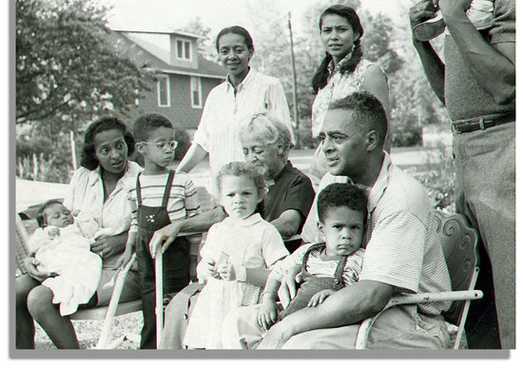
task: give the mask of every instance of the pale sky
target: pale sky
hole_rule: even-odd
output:
[[[110,23],[113,28],[135,29],[158,31],[165,31],[181,27],[189,20],[199,16],[205,24],[212,28],[211,36],[217,33],[221,28],[235,24],[249,26],[245,0],[118,0],[106,0],[102,3],[114,6],[110,19]],[[398,4],[408,2],[408,0],[362,0],[362,6],[373,12],[381,11],[390,16],[397,21],[407,15],[401,14]],[[320,0],[280,0],[278,4],[284,19],[287,12],[292,10],[293,18],[298,19],[306,8]],[[299,22],[295,21],[296,26],[299,27]]]

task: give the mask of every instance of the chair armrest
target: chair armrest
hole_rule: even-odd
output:
[[[400,296],[391,298],[384,310],[396,305],[413,304],[422,304],[441,301],[453,301],[472,300],[481,299],[483,296],[483,292],[479,290],[467,290],[465,291],[451,291],[435,293],[424,293]]]
[[[461,301],[482,299],[483,295],[483,292],[479,290],[468,290],[464,291],[452,291],[436,293],[425,293],[401,296],[391,298],[385,307],[378,313],[375,316],[368,318],[361,323],[357,334],[355,349],[359,350],[366,349],[367,342],[369,333],[375,322],[381,314],[390,308],[398,305],[421,304],[442,301]]]

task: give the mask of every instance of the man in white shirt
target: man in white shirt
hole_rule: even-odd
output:
[[[367,187],[369,191],[366,253],[359,281],[340,290],[316,307],[303,309],[290,315],[265,332],[256,323],[256,308],[239,308],[232,311],[224,322],[224,348],[254,348],[263,339],[258,348],[273,349],[353,349],[360,321],[379,313],[392,296],[402,293],[437,292],[450,290],[450,280],[441,245],[435,231],[435,223],[431,205],[422,185],[393,165],[383,149],[387,120],[385,112],[379,101],[369,93],[355,93],[330,105],[320,135],[330,175],[323,178],[320,188],[328,185],[327,181],[342,180],[337,176],[349,176],[354,183]],[[448,347],[450,341],[441,312],[448,309],[449,303],[432,303],[418,306],[400,306],[389,309],[378,318],[369,336],[368,347],[376,349],[395,348],[410,348],[443,349]],[[296,288],[294,275],[289,274],[279,294],[283,304],[294,296]],[[316,226],[316,211],[314,206],[305,225]]]

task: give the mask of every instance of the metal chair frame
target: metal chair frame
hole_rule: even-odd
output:
[[[483,294],[481,290],[474,290],[479,272],[478,235],[476,230],[468,226],[464,217],[460,214],[446,215],[438,211],[436,213],[437,231],[440,235],[445,257],[451,278],[452,291],[436,293],[423,293],[405,296],[392,297],[383,310],[373,317],[364,320],[360,326],[356,342],[356,349],[366,349],[369,334],[373,325],[383,312],[392,307],[400,305],[429,303],[440,301],[453,301],[451,308],[443,314],[447,321],[457,326],[457,333],[452,349],[459,349],[470,304],[474,300],[482,298]]]

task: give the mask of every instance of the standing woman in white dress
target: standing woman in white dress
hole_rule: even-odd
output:
[[[242,123],[250,120],[253,115],[259,113],[267,113],[286,125],[292,134],[289,109],[281,82],[276,78],[264,75],[253,70],[250,66],[250,61],[254,54],[254,44],[251,36],[245,28],[238,26],[233,26],[222,29],[218,34],[216,40],[216,47],[220,61],[227,71],[226,80],[211,91],[206,101],[199,125],[190,148],[178,166],[177,171],[189,172],[208,155],[212,179],[225,164],[235,161],[245,161],[239,138],[239,128]],[[211,191],[216,194],[216,184],[214,178],[211,184]]]
[[[312,79],[313,90],[316,95],[312,108],[312,134],[315,139],[320,132],[326,112],[330,103],[359,91],[365,91],[374,95],[382,104],[388,116],[390,116],[389,91],[386,75],[379,66],[364,58],[361,43],[364,32],[359,17],[353,8],[338,4],[329,7],[322,12],[319,20],[320,36],[325,49],[325,56]],[[323,156],[319,146],[315,153],[310,173],[318,180],[327,172]],[[389,153],[391,145],[390,123],[389,119],[388,133],[384,148]]]

